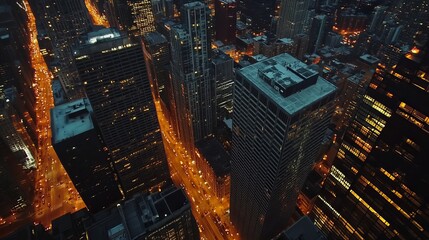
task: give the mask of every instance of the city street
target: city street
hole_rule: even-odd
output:
[[[111,27],[110,26],[106,18],[100,14],[99,13],[96,7],[91,4],[93,3],[89,0],[85,0],[85,5],[88,10],[91,20],[94,25],[98,25],[103,26],[107,28]]]
[[[37,169],[35,179],[35,185],[36,193],[33,203],[34,211],[33,222],[42,223],[45,227],[49,227],[52,220],[68,212],[73,212],[85,206],[62,166],[51,144],[50,115],[50,110],[53,106],[53,97],[51,87],[52,76],[40,52],[37,37],[37,32],[35,19],[27,1],[25,1],[26,9],[28,16],[28,25],[30,32],[30,39],[31,63],[34,70],[34,81],[32,86],[36,96],[36,121],[38,136],[38,144]]]
[[[177,141],[174,133],[161,109],[160,102],[156,100],[155,104],[163,138],[165,150],[169,165],[172,178],[176,185],[183,186],[191,203],[193,213],[200,227],[202,239],[239,239],[239,236],[229,219],[229,199],[218,199],[204,180],[196,168],[195,161],[193,161],[181,145],[181,143]]]

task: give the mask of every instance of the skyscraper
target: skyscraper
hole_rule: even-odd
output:
[[[19,116],[18,111],[21,111],[16,107],[17,101],[19,101],[15,88],[7,88],[3,93],[0,89],[0,139],[4,142],[19,161],[16,165],[20,165],[24,169],[32,169],[36,168],[36,160],[35,162],[36,151],[35,144],[31,140],[21,118]]]
[[[155,30],[154,17],[152,10],[152,5],[150,0],[136,0],[134,1],[127,1],[127,3],[131,9],[131,13],[133,20],[133,24],[130,29],[130,31],[133,35],[138,36],[143,36],[144,33],[150,32]]]
[[[319,228],[331,239],[429,239],[429,209],[428,205],[429,195],[429,176],[427,172],[429,165],[427,159],[429,155],[429,117],[428,70],[429,46],[427,42],[425,46],[417,45],[399,61],[395,67],[390,68],[379,64],[366,92],[348,129],[321,193],[317,198],[311,217]]]
[[[143,239],[147,240],[166,239],[178,239],[195,240],[199,239],[199,235],[198,226],[192,214],[191,206],[182,189],[172,186],[160,192],[157,192],[149,195],[137,194],[123,202],[94,216],[85,222],[86,237],[90,240],[110,239],[120,240],[130,240]]]
[[[112,205],[122,199],[118,184],[116,180],[108,150],[102,141],[98,130],[92,118],[92,109],[87,99],[80,99],[57,106],[51,110],[52,140],[53,146],[61,162],[86,205],[89,210],[94,213]]]
[[[155,21],[154,14],[152,8],[152,4],[150,0],[118,0],[114,1],[106,1],[107,13],[108,11],[107,17],[111,26],[116,28],[122,31],[127,31],[130,35],[137,36],[143,36],[145,33],[150,32],[155,30]]]
[[[216,39],[221,41],[225,44],[230,44],[235,43],[236,33],[236,20],[237,4],[235,0],[215,0],[215,19]]]
[[[169,44],[167,40],[163,35],[158,32],[150,32],[146,33],[142,39],[143,48],[146,64],[148,71],[149,80],[154,87],[154,96],[156,100],[161,100],[161,105],[164,111],[169,117],[171,114],[171,102],[174,101],[172,90],[171,81],[169,74],[170,67],[169,63],[170,55]]]
[[[379,29],[387,13],[388,6],[376,6],[374,9],[374,10],[371,21],[369,25],[368,31],[370,32],[374,32]]]
[[[309,43],[308,50],[307,52],[311,54],[314,53],[320,48],[324,41],[326,32],[326,15],[318,15],[313,18],[309,34]]]
[[[104,29],[88,35],[88,43],[75,50],[76,65],[84,85],[89,100],[93,108],[95,119],[100,128],[102,137],[110,152],[124,192],[127,197],[135,192],[157,190],[170,181],[169,174],[158,121],[148,78],[142,49],[140,44],[129,38],[119,36],[118,32],[113,29]]]
[[[81,98],[83,94],[81,83],[74,64],[73,59],[72,49],[78,42],[79,36],[89,31],[91,24],[88,11],[83,0],[43,0],[39,3],[44,11],[41,12],[42,16],[36,15],[37,20],[42,21],[50,39],[52,40],[55,56],[60,68],[58,76],[65,91],[67,96],[71,99]]]
[[[270,239],[284,230],[295,207],[297,195],[317,156],[319,145],[327,128],[333,109],[333,101],[336,91],[336,87],[321,77],[306,65],[288,54],[281,54],[241,69],[237,72],[234,93],[234,104],[231,169],[231,220],[243,239]]]
[[[256,33],[261,33],[270,30],[274,14],[276,0],[240,0],[238,4],[239,11],[241,11],[242,15],[242,21],[251,26],[251,29]]]
[[[213,72],[215,84],[216,100],[216,116],[218,120],[222,120],[224,118],[230,118],[233,108],[233,86],[235,78],[233,68],[234,70],[234,63],[233,59],[223,52],[219,51],[214,54],[212,61]]]
[[[304,25],[306,20],[310,0],[282,0],[280,7],[280,13],[278,22],[277,27],[277,35],[280,39],[284,37],[293,38],[297,34],[303,33],[304,29]]]
[[[209,62],[210,41],[208,37],[207,20],[209,12],[207,5],[200,2],[192,2],[185,4],[182,8],[182,25],[173,26],[171,34],[172,68],[172,78],[176,112],[178,127],[178,135],[187,150],[193,155],[194,143],[211,134],[215,123],[214,88],[214,82],[211,76]]]
[[[30,145],[38,146],[38,141],[36,127],[37,120],[35,107],[36,101],[36,96],[33,87],[36,81],[33,77],[33,70],[30,61],[30,52],[28,48],[30,32],[26,24],[27,16],[25,10],[19,7],[22,2],[7,2],[0,3],[0,16],[1,14],[0,24],[0,95],[3,91],[9,101],[7,104],[10,111],[13,107],[15,122],[19,125],[23,125],[21,133],[26,132],[31,140],[26,143]]]

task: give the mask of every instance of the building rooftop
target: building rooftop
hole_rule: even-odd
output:
[[[52,142],[53,144],[58,143],[74,136],[81,134],[94,128],[94,125],[91,116],[92,109],[87,99],[79,99],[74,101],[57,106],[51,110],[51,116]]]
[[[258,54],[258,55],[251,56],[251,58],[255,60],[257,62],[259,62],[267,59],[267,57],[262,54]]]
[[[234,3],[237,1],[233,0],[220,0],[220,2],[227,3]]]
[[[62,87],[59,79],[57,78],[56,78],[52,80],[52,89],[54,100],[55,107],[56,106],[65,103],[66,101],[65,97],[65,93]]]
[[[221,47],[220,46],[219,50],[227,54],[229,53],[227,52],[235,51],[236,49],[237,48],[233,45],[225,45]]]
[[[254,42],[254,39],[250,37],[246,36],[238,36],[237,39],[241,40],[243,42],[248,45],[251,44],[255,43]]]
[[[210,139],[205,139],[196,143],[196,146],[200,152],[212,168],[216,176],[217,177],[221,177],[229,174],[231,166],[231,159],[230,155],[226,152],[221,143],[214,138],[208,138]]]
[[[115,29],[111,28],[107,28],[94,32],[90,33],[80,38],[84,39],[85,43],[78,45],[73,51],[74,57],[78,60],[85,58],[88,58],[88,54],[91,54],[99,52],[103,53],[107,53],[125,48],[132,47],[139,44],[135,41],[130,38],[125,36],[121,36],[119,32]]]
[[[223,62],[229,61],[233,61],[231,57],[223,52],[221,51],[214,51],[214,55],[212,59],[212,62],[217,65],[218,64],[225,63]]]
[[[364,76],[366,76],[360,73],[356,73],[358,74],[355,74],[347,78],[347,81],[349,81],[355,84],[359,84],[360,82],[364,80]]]
[[[193,1],[195,2],[190,2],[183,5],[186,8],[202,8],[207,7],[207,5],[203,3],[198,1]]]
[[[277,239],[278,240],[327,240],[324,236],[317,228],[313,223],[308,216],[303,216],[305,217],[302,217],[296,222],[281,234]]]
[[[53,220],[52,221],[52,234],[55,240],[72,239],[79,239],[85,235],[85,231],[83,223],[86,219],[90,218],[90,214],[86,208],[84,208],[72,213],[67,213]]]
[[[182,24],[177,24],[171,27],[172,31],[174,31],[175,34],[178,35],[179,39],[186,39],[188,35],[188,34],[185,29],[184,29]]]
[[[379,62],[381,60],[379,59],[374,56],[367,54],[365,54],[361,56],[360,59],[369,64],[375,64]]]
[[[318,73],[310,68],[304,63],[298,60],[290,55],[285,53],[242,68],[238,72],[251,82],[257,88],[281,107],[287,114],[292,115],[296,113],[315,102],[335,92],[337,88],[332,84],[318,75]]]
[[[138,194],[116,206],[102,211],[94,215],[93,219],[87,222],[86,226],[88,239],[130,240],[131,239],[140,239],[139,237],[146,235],[163,226],[162,224],[181,214],[185,210],[190,210],[190,205],[182,189],[173,186],[162,191],[146,196],[142,194]]]
[[[294,40],[290,38],[280,38],[282,39],[278,39],[277,42],[282,43],[288,45],[290,45],[294,44]]]
[[[165,36],[158,32],[149,32],[144,34],[144,39],[148,44],[153,45],[158,44],[165,43],[167,42],[167,38],[166,40]]]
[[[87,33],[86,38],[87,36],[87,42],[85,43],[92,44],[99,42],[107,39],[111,39],[116,38],[121,36],[118,30],[117,30],[113,28],[102,28],[102,29],[95,31],[94,31]]]

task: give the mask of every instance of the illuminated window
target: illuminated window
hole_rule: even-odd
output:
[[[363,199],[355,192],[352,190],[350,190],[350,193],[361,203],[370,211],[382,222],[387,226],[390,226],[390,223],[386,220],[377,212]]]
[[[348,190],[350,187],[350,183],[346,180],[345,179],[345,175],[339,170],[334,166],[332,166],[330,173],[330,175],[334,177],[342,186]]]
[[[372,89],[377,89],[378,86],[376,84],[372,83],[369,85]]]

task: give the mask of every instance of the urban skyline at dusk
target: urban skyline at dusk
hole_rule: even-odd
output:
[[[216,239],[269,240],[376,239],[429,239],[429,162],[429,0],[67,0],[0,0],[0,240],[53,240]]]

